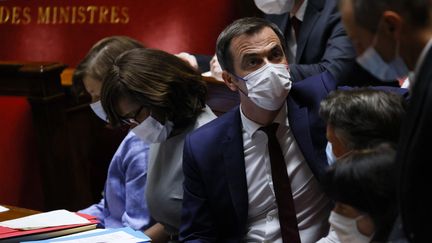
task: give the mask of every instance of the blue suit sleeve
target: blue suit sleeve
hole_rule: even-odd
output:
[[[94,216],[95,217],[99,220],[103,227],[104,216],[103,212],[104,208],[104,199],[102,198],[99,203],[95,204],[92,205],[85,209],[79,211],[77,212],[82,213]]]
[[[206,192],[205,186],[201,177],[197,163],[194,158],[189,135],[185,141],[183,156],[184,188],[184,192],[182,212],[182,223],[180,229],[180,242],[215,242],[216,240],[214,225],[211,218],[208,199]]]
[[[318,63],[304,64],[294,64],[290,65],[290,69],[294,81],[299,81],[311,76],[321,73],[327,70],[339,81],[344,80],[348,77],[349,73],[355,64],[355,51],[348,36],[347,36],[340,18],[340,15],[336,10],[328,20],[328,25],[333,27],[329,28],[330,34],[327,42],[321,44],[320,48],[324,48],[324,52],[321,59]],[[313,39],[309,39],[308,42],[314,41]]]

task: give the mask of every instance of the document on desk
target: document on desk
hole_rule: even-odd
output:
[[[9,209],[5,207],[0,205],[0,212],[4,212],[9,210]]]
[[[92,243],[96,242],[111,243],[140,243],[149,242],[152,240],[146,235],[140,231],[136,231],[129,227],[123,227],[125,228],[110,229],[106,229],[93,233],[80,234],[65,236],[57,238],[43,240],[37,241],[27,241],[21,243]]]
[[[11,220],[4,221],[0,222],[0,226],[6,227],[14,229],[25,230],[30,230],[51,227],[67,225],[82,224],[90,223],[89,220],[80,216],[75,213],[62,209],[63,210],[58,210],[32,215]]]

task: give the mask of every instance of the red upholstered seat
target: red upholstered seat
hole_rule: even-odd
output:
[[[42,209],[43,204],[42,197],[42,187],[39,169],[40,161],[38,161],[37,149],[37,145],[32,124],[31,110],[26,98],[20,97],[0,97],[0,177],[0,204],[14,205],[38,209]]]

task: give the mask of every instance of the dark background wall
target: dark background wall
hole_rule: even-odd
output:
[[[2,0],[0,4],[0,204],[7,204],[41,210],[49,210],[60,208],[75,210],[85,207],[99,200],[110,159],[126,132],[109,130],[92,112],[88,106],[88,100],[78,100],[70,94],[70,82],[60,79],[60,73],[66,67],[73,68],[95,42],[106,36],[117,35],[127,35],[143,42],[149,47],[162,49],[172,53],[183,51],[194,53],[213,55],[216,37],[224,27],[235,19],[244,16],[260,15],[251,0],[76,0],[72,1],[62,0],[53,1],[41,0]],[[225,88],[217,84],[212,84],[212,97],[209,102],[217,106],[221,101],[225,102],[222,107],[234,103],[226,100]],[[41,61],[48,62],[41,65],[35,62]],[[52,62],[66,65],[57,65]]]

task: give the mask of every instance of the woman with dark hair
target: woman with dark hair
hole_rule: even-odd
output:
[[[143,44],[136,40],[126,36],[112,36],[106,37],[94,44],[86,55],[77,66],[72,77],[73,81],[73,86],[74,92],[78,95],[87,94],[91,96],[92,104],[92,109],[95,107],[101,107],[99,99],[103,80],[109,69],[117,56],[126,51],[137,48],[144,48]],[[106,115],[104,114],[102,119],[106,121]],[[97,113],[99,117],[102,113]]]
[[[127,226],[137,230],[145,230],[154,223],[149,214],[145,198],[141,196],[144,192],[147,174],[147,156],[149,146],[131,132],[122,141],[110,162],[105,183],[103,197],[100,202],[92,205],[80,212],[96,216],[103,227],[110,228],[117,228]],[[73,83],[75,92],[79,95],[84,93],[90,95],[92,102],[90,106],[97,116],[106,122],[107,118],[99,100],[102,84],[105,76],[112,65],[116,57],[127,50],[144,47],[142,43],[126,36],[111,36],[102,39],[92,46],[88,53],[78,65],[73,75]]]
[[[200,74],[189,65],[177,57],[160,50],[148,49],[136,49],[124,53],[117,58],[105,79],[102,89],[101,97],[103,108],[107,113],[110,124],[114,126],[125,124],[130,125],[134,134],[150,145],[148,174],[146,192],[147,201],[152,217],[159,223],[144,232],[151,237],[153,242],[164,242],[177,237],[180,221],[183,193],[182,184],[183,180],[182,163],[183,145],[186,134],[208,122],[216,117],[205,103],[207,91],[205,83]]]
[[[391,229],[397,214],[396,191],[395,185],[397,180],[395,157],[396,152],[393,146],[388,143],[381,143],[369,149],[357,150],[352,150],[337,160],[328,170],[323,176],[321,181],[324,189],[328,196],[334,200],[335,206],[329,218],[331,227],[329,236],[320,240],[319,243],[330,242],[355,243],[358,242],[385,242]]]

